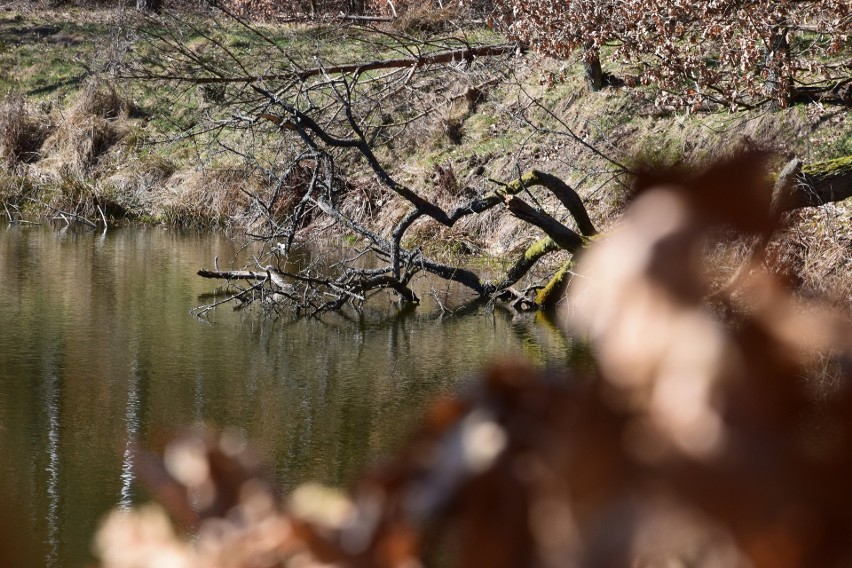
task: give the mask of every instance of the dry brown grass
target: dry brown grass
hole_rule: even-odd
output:
[[[99,215],[98,207],[103,199],[99,199],[99,188],[85,179],[70,172],[63,172],[58,179],[43,188],[40,196],[42,201],[58,211],[69,212],[91,220],[97,219]]]
[[[399,11],[398,16],[390,25],[395,31],[409,33],[434,33],[448,30],[455,26],[464,12],[455,4],[442,8],[437,7],[430,2],[418,2],[404,5]]]
[[[852,215],[852,202],[831,203],[817,208],[805,208],[787,214],[784,224],[773,236],[766,247],[761,266],[799,296],[810,299],[814,298],[852,314],[852,224],[848,223]],[[749,255],[753,244],[751,239],[728,239],[724,234],[711,245],[703,261],[707,277],[712,278],[713,288],[717,293],[731,285],[731,279]]]
[[[246,224],[251,222],[251,214],[249,209],[252,204],[250,193],[258,194],[263,186],[258,176],[237,168],[214,169],[186,171],[178,172],[170,177],[152,205],[152,209],[161,220],[169,224],[197,227],[214,225],[227,226]]]
[[[39,159],[42,146],[50,133],[52,125],[48,115],[34,111],[21,95],[12,95],[5,98],[0,104],[0,163],[4,163],[8,167],[12,167],[20,163],[30,163]]]
[[[75,104],[70,111],[70,115],[92,115],[107,119],[127,118],[138,110],[134,103],[120,95],[113,84],[100,79],[93,79],[86,84]]]
[[[830,204],[817,208],[808,208],[794,213],[789,227],[778,235],[770,244],[767,253],[767,265],[771,271],[788,281],[804,296],[821,298],[839,307],[852,308],[852,225],[849,221],[852,216],[852,205],[848,201],[837,204]]]
[[[91,80],[79,94],[73,105],[50,120],[33,112],[22,98],[8,98],[0,112],[0,124],[3,128],[0,140],[0,155],[8,166],[31,161],[21,172],[34,188],[24,204],[36,214],[56,215],[60,211],[93,220],[104,218],[143,218],[183,226],[247,226],[250,222],[251,193],[261,194],[265,189],[259,177],[240,169],[218,167],[205,170],[187,170],[175,175],[177,165],[155,153],[141,157],[123,141],[133,130],[132,119],[138,110],[133,103],[121,95],[114,85],[102,80]],[[18,204],[21,192],[9,183],[0,190],[4,202]],[[9,179],[21,177],[8,169]]]
[[[113,194],[120,197],[122,203],[129,216],[136,218],[147,216],[159,198],[161,188],[176,171],[176,165],[165,158],[155,155],[150,155],[143,158],[134,157],[122,161],[116,170],[103,178],[102,184],[110,188]]]
[[[62,115],[55,129],[45,141],[42,149],[43,159],[40,168],[46,172],[68,172],[78,175],[85,175],[98,165],[102,157],[119,142],[129,132],[126,123],[128,118],[135,109],[133,103],[120,96],[112,84],[99,80],[91,80],[80,93],[74,105]]]
[[[105,181],[115,187],[117,191],[129,195],[134,195],[140,198],[153,192],[163,184],[176,170],[175,164],[160,156],[153,155],[142,159],[129,160],[121,164],[118,169],[107,177]]]
[[[384,195],[381,189],[371,180],[367,179],[349,180],[349,190],[346,195],[341,204],[341,212],[345,215],[362,223],[373,225],[376,217],[383,202]]]

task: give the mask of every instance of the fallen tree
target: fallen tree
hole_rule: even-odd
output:
[[[207,135],[211,144],[241,157],[265,174],[274,189],[269,196],[250,193],[257,219],[255,236],[268,244],[267,254],[246,271],[201,270],[199,276],[249,284],[235,287],[227,298],[246,304],[258,300],[275,309],[291,308],[305,315],[352,306],[358,310],[376,291],[391,290],[403,303],[416,304],[421,300],[411,285],[414,277],[424,272],[468,287],[476,300],[505,300],[518,309],[537,309],[548,302],[570,274],[571,258],[599,234],[578,192],[558,176],[533,169],[478,191],[441,197],[441,176],[429,185],[405,179],[393,167],[393,146],[403,140],[401,134],[439,110],[461,102],[470,110],[485,96],[482,89],[503,73],[502,63],[516,53],[507,45],[478,45],[463,35],[421,39],[382,31],[358,28],[364,40],[383,45],[384,55],[359,63],[300,56],[284,49],[251,24],[238,19],[237,23],[270,45],[267,57],[240,57],[216,35],[178,20],[162,21],[158,28],[144,32],[151,47],[146,58],[130,67],[126,76],[206,88],[221,87],[207,121],[188,135]],[[484,277],[475,270],[431,257],[411,230],[427,222],[446,228],[501,207],[544,235],[526,248],[500,277]],[[847,198],[852,186],[852,167],[847,159],[806,165],[788,190],[787,209],[818,205]],[[356,237],[360,242],[333,262],[298,263],[293,247],[301,241],[316,242],[331,225]],[[550,277],[519,290],[514,287],[544,258],[560,250],[569,256]],[[397,211],[380,222],[352,212],[352,201],[361,191],[370,200]],[[569,131],[570,138],[612,168],[611,173],[623,182],[634,172]],[[238,148],[221,133],[244,132],[255,146]],[[369,189],[357,188],[351,172],[360,167],[372,175]],[[188,46],[180,41],[184,24],[203,44]],[[200,314],[221,303],[199,307]]]
[[[314,313],[342,308],[344,304],[364,302],[369,293],[376,290],[391,289],[405,302],[419,303],[419,299],[409,286],[412,278],[421,270],[466,286],[480,298],[500,297],[513,300],[518,307],[532,305],[525,299],[527,295],[510,289],[547,254],[560,250],[578,252],[597,232],[581,200],[575,191],[556,176],[533,170],[487,194],[464,202],[448,212],[432,203],[418,199],[412,190],[405,188],[405,195],[411,195],[412,208],[394,228],[390,240],[346,216],[334,202],[323,197],[327,189],[319,176],[313,176],[314,184],[302,199],[303,203],[316,208],[358,234],[370,244],[368,250],[387,262],[379,268],[356,268],[353,262],[366,251],[358,248],[351,259],[338,263],[343,269],[335,276],[317,274],[311,267],[299,272],[286,271],[268,264],[262,271],[236,271],[202,270],[197,273],[204,278],[261,281],[267,285],[265,298],[271,301],[287,300],[298,309]],[[468,215],[478,214],[503,204],[518,217],[540,228],[547,236],[528,247],[499,280],[484,280],[473,270],[432,260],[418,248],[412,249],[400,245],[406,233],[418,219],[428,216],[447,226]],[[535,186],[545,187],[567,208],[579,228],[579,233],[542,211],[526,203],[518,194]],[[276,259],[281,266],[292,241],[277,249]],[[246,290],[240,290],[233,298],[246,299]],[[295,216],[291,221],[295,228],[303,221]]]
[[[500,61],[517,54],[515,45],[476,45],[462,35],[423,40],[376,30],[361,30],[382,40],[389,54],[407,54],[354,63],[312,59],[312,67],[276,47],[285,70],[272,72],[236,55],[214,35],[189,22],[164,18],[142,32],[150,47],[146,58],[132,61],[123,73],[127,78],[230,89],[217,97],[219,115],[201,129],[242,131],[283,149],[274,162],[261,163],[262,151],[230,149],[263,170],[276,187],[269,199],[252,194],[261,228],[255,234],[269,243],[269,255],[251,271],[200,271],[202,277],[249,281],[252,285],[235,289],[230,298],[246,303],[259,299],[272,306],[288,305],[303,313],[315,313],[363,303],[374,291],[391,289],[405,302],[417,304],[420,300],[411,287],[412,278],[423,271],[470,288],[477,298],[506,297],[519,305],[532,306],[526,299],[536,288],[518,291],[512,289],[544,256],[558,250],[578,251],[597,232],[577,192],[558,177],[534,170],[476,195],[443,203],[435,198],[435,188],[417,187],[400,179],[382,154],[402,131],[440,109],[459,102],[472,108],[501,71]],[[418,244],[405,242],[413,227],[428,220],[450,229],[461,220],[504,206],[520,219],[542,230],[547,238],[528,247],[499,280],[484,279],[474,271],[429,257]],[[290,258],[293,245],[329,222],[358,237],[366,246],[354,249],[331,267],[314,264],[294,269]],[[383,203],[393,200],[400,213],[392,223],[380,227],[346,211],[353,184],[339,171],[355,162],[365,164],[375,177]],[[566,209],[576,228],[525,200],[533,188],[542,188]],[[202,38],[209,50],[185,46],[179,39],[189,32]],[[252,24],[236,18],[236,22],[261,38],[266,36]],[[378,259],[378,266],[365,267],[361,260],[368,254]],[[428,93],[429,101],[417,106],[411,100]],[[204,312],[218,303],[199,308]]]
[[[467,286],[481,299],[497,299],[510,302],[518,310],[537,309],[547,304],[554,290],[559,290],[572,261],[566,261],[544,288],[535,287],[519,292],[511,288],[546,255],[561,250],[576,254],[589,244],[597,232],[582,201],[574,190],[558,177],[534,169],[485,196],[467,201],[448,213],[430,203],[426,211],[413,202],[413,209],[393,230],[393,240],[387,240],[343,215],[338,208],[315,197],[305,197],[308,201],[357,232],[371,243],[370,250],[390,262],[383,267],[366,269],[348,267],[338,276],[318,275],[286,271],[267,265],[263,271],[238,271],[200,270],[197,275],[207,278],[260,281],[265,285],[266,298],[271,301],[288,301],[299,309],[316,312],[339,309],[346,304],[360,305],[374,290],[391,289],[405,302],[418,303],[419,299],[409,286],[412,277],[422,270]],[[417,249],[412,250],[399,246],[406,232],[417,219],[427,215],[449,226],[463,216],[480,213],[496,206],[505,206],[511,214],[538,228],[546,235],[525,250],[499,280],[484,280],[471,270],[434,261]],[[782,172],[766,207],[767,217],[804,207],[811,207],[844,200],[852,196],[852,156],[803,165],[797,160],[791,161]],[[541,186],[554,195],[568,212],[580,229],[576,232],[549,214],[527,203],[517,195],[533,186]],[[743,265],[750,265],[771,237],[771,232],[760,236]],[[245,299],[245,291],[241,290],[234,298]]]

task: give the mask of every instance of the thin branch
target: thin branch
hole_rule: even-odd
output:
[[[151,79],[183,82],[200,85],[207,84],[240,84],[247,85],[259,83],[298,80],[303,81],[310,78],[327,75],[352,74],[355,78],[366,72],[382,69],[420,67],[458,62],[471,62],[478,57],[490,57],[513,54],[517,51],[517,46],[513,44],[488,45],[443,51],[409,58],[375,60],[367,62],[318,67],[284,73],[264,74],[255,74],[245,73],[239,76],[224,76],[217,70],[210,68],[194,54],[185,49],[169,44],[173,49],[190,58],[198,65],[219,76],[202,76],[159,73],[135,75],[121,75],[127,79]],[[163,38],[158,39],[165,42]]]
[[[93,228],[97,228],[97,224],[81,215],[61,210],[47,203],[28,196],[23,196],[25,199],[46,207],[64,218],[66,216],[83,223]]]

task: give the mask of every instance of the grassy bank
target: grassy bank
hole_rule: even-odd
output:
[[[209,86],[194,86],[175,91],[158,82],[117,79],[116,64],[146,55],[143,38],[123,11],[27,10],[13,7],[0,12],[0,66],[9,71],[0,78],[0,161],[0,197],[8,220],[61,219],[91,223],[143,222],[196,227],[252,228],[257,219],[255,200],[271,198],[274,180],[227,148],[240,147],[241,139],[234,133],[189,137],[183,134],[206,123],[231,92]],[[656,108],[643,88],[610,87],[597,94],[587,91],[578,61],[558,61],[531,54],[502,60],[480,76],[469,78],[479,93],[476,98],[445,96],[442,104],[377,152],[384,163],[393,164],[393,174],[442,205],[494,187],[493,180],[506,181],[530,167],[556,174],[576,188],[589,207],[594,223],[607,231],[617,220],[625,198],[625,186],[612,175],[612,164],[577,141],[581,139],[616,163],[700,164],[742,146],[756,146],[811,162],[852,154],[852,126],[847,108],[811,102],[786,109],[689,113]],[[847,202],[791,214],[787,227],[770,248],[770,261],[806,293],[826,292],[838,303],[852,306],[852,206]],[[328,62],[362,61],[394,55],[379,39],[364,40],[356,29],[265,25],[263,39],[230,22],[183,36],[185,43],[201,52],[207,34],[242,59],[265,57],[262,44],[269,42],[309,66],[316,57]],[[412,233],[438,252],[507,255],[534,241],[540,235],[501,209],[447,227],[421,222]],[[346,162],[354,192],[346,211],[389,228],[402,211],[399,201],[378,198],[377,182],[364,163]],[[276,155],[271,142],[256,143],[251,149],[273,162]],[[733,270],[739,256],[730,253],[717,259],[724,271]],[[492,31],[466,31],[467,37],[499,39]],[[607,72],[619,75],[619,65],[610,63]]]

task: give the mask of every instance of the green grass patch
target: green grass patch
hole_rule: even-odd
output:
[[[61,100],[80,89],[83,80],[92,73],[103,53],[110,34],[110,26],[91,23],[82,24],[67,21],[27,17],[15,13],[0,19],[0,67],[5,71],[0,76],[0,94],[16,93],[38,100]]]

